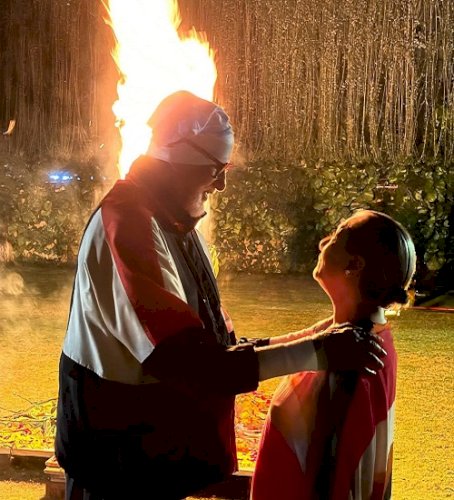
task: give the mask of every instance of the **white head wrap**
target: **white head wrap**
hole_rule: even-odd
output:
[[[179,91],[165,98],[158,106],[149,121],[153,134],[149,147],[146,154],[154,158],[170,163],[194,165],[209,165],[215,163],[225,164],[229,162],[233,147],[234,139],[233,131],[228,116],[221,107],[209,101],[200,98],[186,91]]]

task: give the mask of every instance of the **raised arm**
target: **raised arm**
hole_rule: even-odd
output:
[[[282,335],[269,338],[269,345],[273,345],[287,343],[297,340],[303,337],[314,335],[316,333],[322,332],[328,329],[332,325],[333,321],[333,317],[331,315],[330,317],[319,321],[310,327],[294,332],[292,332]]]
[[[263,380],[300,371],[327,370],[353,370],[364,371],[370,374],[374,374],[384,366],[380,358],[386,355],[386,351],[381,346],[381,338],[377,335],[365,331],[350,324],[342,324],[340,325],[333,325],[321,332],[303,336],[293,341],[262,347],[256,348],[259,362],[259,379]]]

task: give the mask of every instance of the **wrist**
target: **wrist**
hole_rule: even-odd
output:
[[[265,347],[270,345],[270,338],[252,338],[248,339],[247,337],[240,337],[238,340],[238,344],[250,344],[254,346],[255,347]]]

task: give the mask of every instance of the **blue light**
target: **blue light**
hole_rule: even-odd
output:
[[[48,173],[48,176],[50,183],[59,184],[66,184],[72,181],[74,177],[72,173],[67,171],[54,171]]]

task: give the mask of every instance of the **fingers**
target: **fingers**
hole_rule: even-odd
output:
[[[387,351],[379,344],[383,344],[383,339],[378,335],[369,332],[368,337],[368,354],[369,360],[365,363],[365,367],[363,369],[366,373],[372,375],[376,375],[377,371],[381,370],[384,366],[383,361],[379,358],[383,358],[387,356]]]
[[[378,372],[378,371],[384,368],[384,364],[382,360],[376,355],[372,352],[367,352],[369,358],[366,362],[363,368],[363,370],[366,374],[375,376]],[[387,352],[383,349],[379,348],[384,352]]]
[[[369,332],[368,335],[374,340],[379,343],[383,344],[384,343],[384,339],[379,335],[372,332]]]
[[[373,333],[367,333],[365,336],[363,331],[358,341],[357,342],[366,340],[366,342],[362,344],[364,363],[362,369],[367,375],[375,375],[384,367],[384,363],[381,358],[387,357],[387,352],[382,346],[383,340],[380,336]]]
[[[378,356],[371,352],[369,352],[369,357],[373,358],[372,359],[372,363],[374,368],[381,369],[384,367],[384,363],[383,362]]]
[[[387,355],[387,351],[373,339],[369,339],[369,345],[373,348],[373,352],[378,356],[383,357]]]
[[[354,327],[351,323],[347,322],[342,322],[344,323],[338,323],[333,326],[334,329],[339,329],[341,330],[346,328],[353,329]]]

